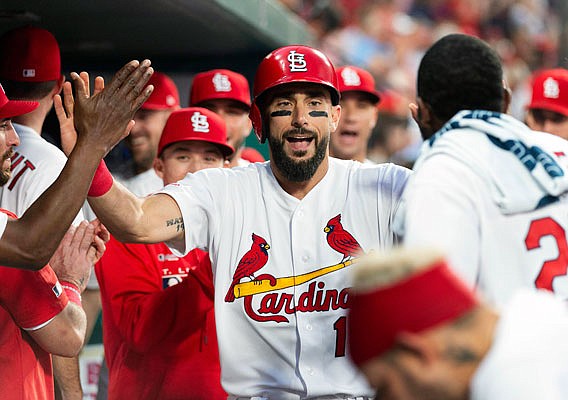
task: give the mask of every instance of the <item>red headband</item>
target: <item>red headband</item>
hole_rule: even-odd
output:
[[[356,365],[360,365],[373,358],[381,355],[394,346],[397,336],[402,332],[420,332],[447,321],[452,320],[464,314],[478,304],[473,292],[465,286],[448,267],[445,261],[438,261],[430,267],[392,285],[380,288],[371,292],[359,293],[352,291],[350,298],[350,314],[348,320],[348,334],[351,357]]]

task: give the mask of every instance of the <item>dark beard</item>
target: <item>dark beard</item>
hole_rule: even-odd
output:
[[[4,186],[9,180],[11,176],[11,166],[10,168],[4,169],[0,169],[0,186]],[[0,161],[3,165],[3,162],[10,158],[14,155],[14,151],[11,147],[9,150],[5,152]]]
[[[325,157],[329,141],[329,135],[322,138],[321,142],[317,143],[317,136],[312,140],[316,140],[316,150],[314,156],[307,160],[296,161],[288,156],[283,149],[285,139],[288,134],[295,133],[299,134],[306,133],[314,133],[312,132],[301,129],[289,131],[279,140],[269,135],[268,140],[271,151],[271,160],[286,179],[292,182],[303,182],[307,181],[313,177],[316,171]],[[306,152],[299,152],[295,154],[301,157]]]

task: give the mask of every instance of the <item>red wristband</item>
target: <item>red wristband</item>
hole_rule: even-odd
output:
[[[111,188],[113,184],[113,178],[104,161],[102,159],[95,173],[87,196],[94,197],[98,197],[103,195],[107,193]]]
[[[82,306],[80,290],[78,286],[72,283],[65,281],[60,281],[61,285],[65,292],[69,300],[70,301],[80,306]]]

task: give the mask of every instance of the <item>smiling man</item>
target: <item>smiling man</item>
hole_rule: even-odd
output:
[[[375,81],[372,75],[367,71],[355,66],[345,66],[339,68],[337,72],[341,99],[342,116],[337,130],[331,135],[330,150],[330,155],[342,159],[349,159],[367,163],[372,163],[367,157],[368,141],[377,122],[378,114],[378,104],[381,98],[375,88]]]
[[[222,384],[231,399],[293,399],[316,398],[369,399],[373,392],[346,356],[346,325],[348,277],[347,272],[357,253],[339,251],[330,245],[329,235],[342,235],[353,238],[353,247],[365,252],[389,248],[398,241],[391,228],[410,170],[390,164],[362,168],[362,164],[329,157],[328,143],[331,133],[336,130],[341,114],[336,72],[328,58],[317,49],[296,45],[276,49],[262,60],[256,73],[250,117],[256,134],[262,144],[268,139],[271,161],[232,169],[209,169],[196,172],[148,197],[136,198],[117,183],[111,182],[101,169],[94,182],[101,187],[100,196],[89,198],[93,210],[120,241],[148,243],[166,241],[178,256],[196,248],[209,251],[215,282],[215,311],[222,371]],[[206,129],[206,122],[197,117],[190,120],[199,129]]]

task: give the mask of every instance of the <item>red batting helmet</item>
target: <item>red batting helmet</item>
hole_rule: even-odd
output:
[[[253,102],[249,116],[252,122],[255,133],[260,143],[264,143],[267,135],[263,132],[262,119],[262,114],[259,108],[259,99],[270,89],[284,84],[300,82],[306,82],[320,84],[329,89],[333,106],[339,104],[340,94],[338,88],[336,71],[327,56],[320,51],[307,46],[297,45],[280,47],[267,55],[259,65],[255,78],[253,89]]]

